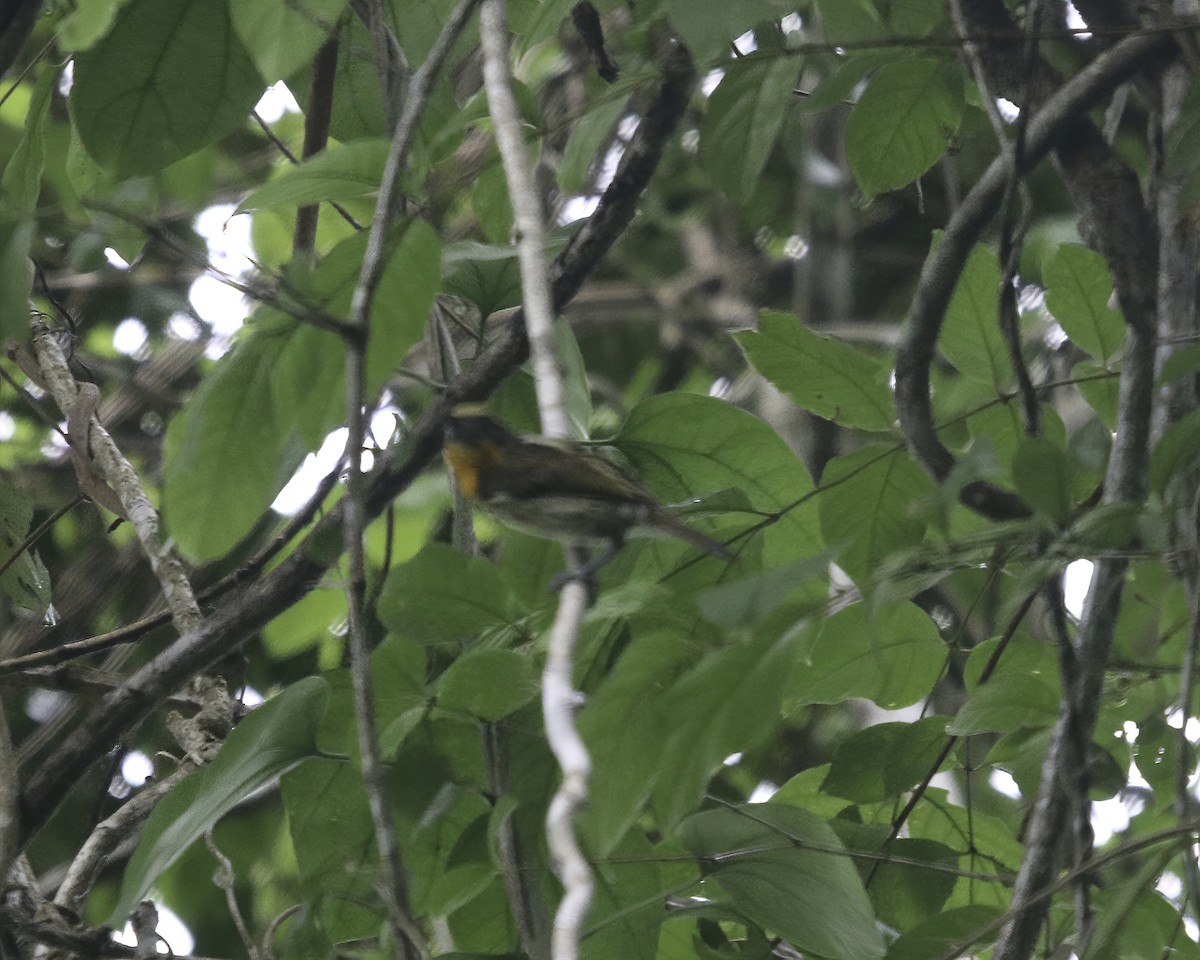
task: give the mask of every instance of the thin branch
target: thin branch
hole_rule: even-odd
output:
[[[959,740],[958,735],[950,735],[918,785],[913,789],[907,802],[898,815],[894,818],[887,838],[881,846],[881,851],[885,853],[898,836],[935,777]],[[1035,590],[1027,595],[1012,616],[980,675],[978,683],[981,687],[989,681],[999,663],[1000,659],[1041,591]],[[874,866],[866,878],[866,884],[870,884],[883,860]]]
[[[516,230],[525,322],[543,434],[557,439],[571,436],[565,408],[562,375],[553,329],[554,316],[549,274],[546,266],[543,214],[523,137],[508,64],[509,49],[504,0],[482,0],[480,24],[485,89],[510,196]],[[548,741],[562,771],[562,783],[549,804],[546,820],[547,841],[564,894],[554,918],[550,955],[556,960],[575,960],[594,890],[591,871],[575,836],[574,820],[577,811],[587,802],[591,759],[575,724],[575,709],[580,699],[573,686],[573,651],[588,602],[588,586],[577,578],[564,584],[550,635],[542,682],[543,715]],[[566,547],[569,569],[577,569],[580,551]]]
[[[344,499],[325,515],[296,549],[259,581],[245,586],[210,616],[202,628],[176,642],[136,671],[121,688],[103,699],[30,777],[22,795],[22,823],[25,839],[39,829],[87,767],[193,673],[237,649],[247,637],[311,591],[338,558],[328,545],[342,539]],[[642,119],[596,211],[554,261],[552,270],[555,310],[562,310],[631,221],[639,201],[683,115],[695,86],[695,72],[686,50],[677,46],[660,49],[663,78],[650,94]],[[519,311],[501,327],[487,349],[437,397],[429,409],[413,423],[403,443],[391,447],[381,457],[370,478],[366,498],[368,516],[377,516],[417,477],[440,451],[444,418],[454,403],[483,399],[527,358],[528,345]]]
[[[110,436],[94,415],[94,399],[99,395],[94,385],[76,383],[68,368],[67,361],[55,336],[40,318],[35,316],[31,322],[34,347],[44,379],[59,408],[71,420],[78,414],[80,405],[89,404],[81,429],[84,436],[72,436],[71,442],[77,458],[87,458],[114,492],[135,530],[181,636],[201,625],[202,617],[182,562],[170,547],[163,544],[158,535],[158,516],[147,497],[133,468],[120,452]]]
[[[52,512],[44,521],[26,535],[24,539],[14,547],[12,552],[0,565],[0,576],[9,569],[25,552],[33,547],[54,525],[60,519],[76,506],[85,501],[85,496],[81,492],[72,499]]]
[[[896,359],[896,405],[905,438],[916,457],[937,480],[947,479],[956,460],[939,438],[931,416],[930,373],[939,334],[951,296],[973,246],[999,207],[1008,177],[1008,166],[1003,157],[994,160],[951,217],[940,243],[926,260],[910,309],[909,318]],[[1159,34],[1129,38],[1096,59],[1065,84],[1031,120],[1022,165],[1022,173],[1034,168],[1069,128],[1120,85],[1173,49],[1171,37]],[[965,486],[961,495],[966,505],[994,519],[1013,519],[1030,515],[1027,506],[1013,494],[978,480]]]
[[[195,769],[193,762],[185,760],[178,768],[165,778],[148,784],[111,815],[95,827],[72,861],[55,895],[54,903],[81,916],[88,895],[112,853],[122,842],[140,828],[160,800]]]
[[[541,893],[536,870],[526,857],[524,844],[518,832],[514,816],[510,813],[496,826],[496,846],[508,902],[522,948],[529,960],[548,960],[550,955],[547,931],[547,908]],[[482,730],[483,753],[490,791],[496,804],[509,795],[509,766],[507,731],[500,723],[486,723]]]
[[[500,153],[512,206],[517,243],[524,313],[542,429],[546,436],[565,439],[571,437],[564,402],[563,380],[553,330],[554,315],[545,256],[544,216],[525,145],[518,108],[511,89],[507,27],[504,0],[484,0],[480,13],[484,82],[496,140]]]
[[[1041,18],[1041,0],[1031,0],[1026,9],[1024,64],[1024,80],[1017,103],[1021,105],[1010,140],[989,85],[982,59],[975,44],[965,42],[963,52],[970,66],[1008,167],[1008,176],[1000,206],[999,260],[1002,272],[998,295],[998,315],[1018,387],[1026,434],[1035,437],[1041,430],[1040,407],[1022,351],[1016,281],[1022,243],[1017,235],[1018,222],[1016,200],[1021,179],[1021,158],[1024,151],[1030,111],[1029,87],[1037,59],[1037,39]],[[956,28],[961,36],[968,33],[961,0],[953,0],[952,7]]]
[[[346,591],[354,703],[362,769],[381,865],[381,891],[393,934],[404,956],[427,957],[424,938],[410,916],[404,869],[386,791],[385,773],[379,749],[371,675],[371,654],[365,605],[366,581],[364,533],[368,518],[362,459],[365,432],[364,411],[367,349],[372,302],[386,263],[386,236],[396,211],[400,182],[417,125],[447,55],[464,28],[478,0],[460,0],[411,82],[395,127],[358,282],[353,292],[347,323],[355,335],[347,339],[345,364],[348,474],[347,493],[343,500],[343,542],[348,564]],[[370,4],[370,21],[379,50],[387,52],[391,38],[383,19],[382,6],[377,2]],[[393,75],[389,68],[384,77],[385,86],[391,93]]]
[[[333,91],[338,59],[338,42],[336,34],[332,34],[318,50],[312,62],[308,108],[306,112],[302,153],[304,160],[314,156],[325,148],[328,141],[333,108]],[[319,204],[298,207],[293,240],[293,255],[312,255],[315,245],[319,211]]]
[[[1052,773],[1062,794],[1067,817],[1071,822],[1074,858],[1073,867],[1077,870],[1090,856],[1093,840],[1088,796],[1090,781],[1086,760],[1092,732],[1085,727],[1086,718],[1081,716],[1073,696],[1064,696],[1060,703],[1060,717],[1063,727],[1069,734],[1064,741],[1066,751],[1065,762],[1056,765]],[[1050,614],[1049,620],[1058,657],[1063,690],[1068,691],[1079,675],[1080,668],[1071,638],[1060,578],[1046,587]],[[1092,934],[1092,918],[1090,886],[1094,879],[1080,872],[1075,888],[1076,946],[1084,952]],[[1047,851],[1046,856],[1057,857],[1057,851]]]
[[[235,895],[236,876],[232,862],[220,849],[216,843],[212,827],[205,832],[205,840],[208,850],[218,862],[219,870],[214,882],[224,891],[228,910],[248,955],[249,960],[260,960],[261,954],[258,946],[251,935]]]

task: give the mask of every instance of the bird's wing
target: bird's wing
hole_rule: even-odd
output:
[[[523,441],[518,448],[509,450],[502,464],[495,468],[504,471],[503,481],[494,486],[517,498],[545,495],[576,495],[608,500],[657,504],[657,500],[639,481],[611,462],[597,455],[557,445]]]

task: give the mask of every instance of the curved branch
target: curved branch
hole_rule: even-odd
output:
[[[933,417],[930,393],[930,371],[940,330],[957,281],[974,245],[1001,204],[1009,169],[1004,157],[994,160],[951,218],[940,243],[926,260],[910,309],[908,322],[896,359],[896,403],[903,434],[916,457],[937,480],[945,480],[955,465],[955,458],[938,437]],[[1165,35],[1131,37],[1102,55],[1064,85],[1030,121],[1020,172],[1027,172],[1045,157],[1062,135],[1114,90],[1148,64],[1173,49],[1173,41]],[[1028,509],[1016,495],[977,480],[963,488],[962,497],[967,506],[993,519],[1011,519],[1028,515]],[[1142,312],[1126,310],[1131,324]]]

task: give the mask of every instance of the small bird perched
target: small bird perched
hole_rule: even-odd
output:
[[[723,544],[689,527],[669,512],[640,481],[609,461],[565,441],[521,439],[475,405],[455,406],[446,424],[443,458],[463,496],[500,520],[532,534],[572,544],[603,544],[608,548],[587,567],[588,575],[613,557],[630,535],[671,536],[726,559],[732,556]]]

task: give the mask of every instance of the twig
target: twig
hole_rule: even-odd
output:
[[[261,955],[258,946],[251,935],[237,900],[235,892],[236,876],[232,863],[216,844],[213,830],[211,826],[205,833],[206,846],[219,864],[219,874],[214,880],[224,891],[228,910],[246,950],[249,960],[259,960]]]
[[[282,911],[271,920],[264,934],[261,949],[261,954],[269,960],[273,960],[274,956],[272,944],[277,930],[285,921],[303,908],[301,904],[293,904]]]

